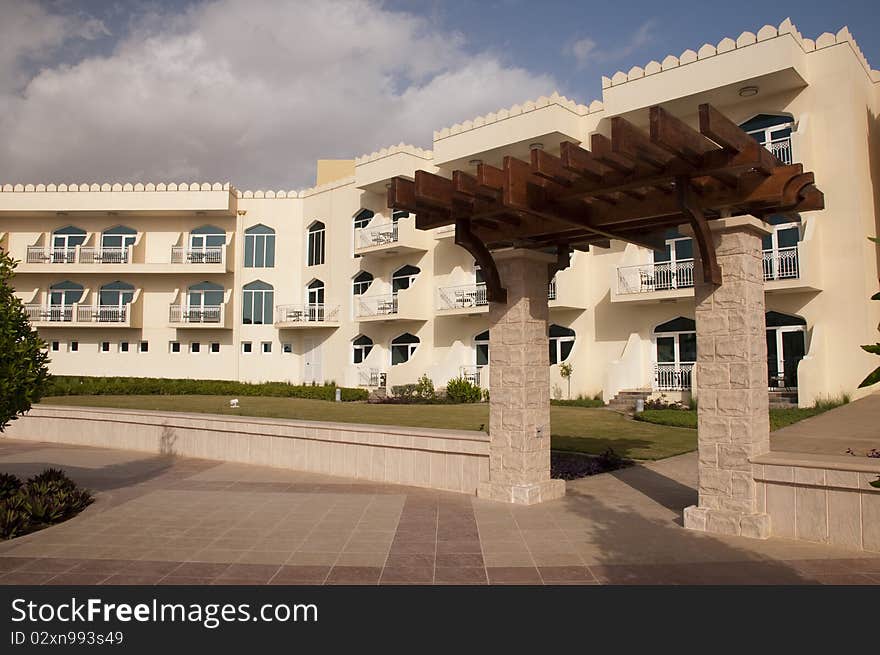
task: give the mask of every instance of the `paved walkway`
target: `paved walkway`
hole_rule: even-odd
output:
[[[771,450],[791,452],[814,453],[845,456],[849,447],[862,456],[872,448],[880,449],[880,392],[866,397],[786,427],[771,433]]]
[[[513,583],[518,584],[819,583],[880,584],[880,556],[779,539],[764,541],[718,537],[686,531],[680,527],[681,509],[695,501],[696,458],[691,454],[569,483],[566,498],[529,508],[507,506],[462,495],[282,470],[202,460],[148,456],[142,453],[0,439],[0,469],[28,477],[49,465],[62,467],[78,482],[97,491],[97,502],[76,519],[0,545],[0,583],[11,584],[449,584]]]

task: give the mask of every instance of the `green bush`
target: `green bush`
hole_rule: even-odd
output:
[[[52,376],[49,381],[45,396],[85,395],[216,395],[286,397],[335,401],[336,386],[331,384],[321,385],[294,385],[284,382],[246,383],[234,381],[216,380],[120,377]],[[367,400],[368,390],[356,388],[341,388],[341,399],[346,402]]]
[[[604,402],[602,399],[601,394],[596,394],[594,397],[590,398],[580,395],[575,399],[566,400],[560,399],[551,399],[551,405],[558,406],[569,406],[590,408],[595,407],[604,407]]]
[[[461,376],[448,381],[446,388],[447,399],[453,403],[476,403],[481,401],[482,397],[482,389]]]
[[[41,473],[30,478],[24,484],[15,476],[8,474],[0,474],[0,539],[10,539],[68,519],[80,512],[93,502],[93,497],[89,491],[81,489],[61,471],[57,469],[47,469]]]
[[[437,400],[436,392],[432,380],[426,375],[422,375],[415,384],[394,385],[390,388],[395,401],[407,403],[431,403]]]

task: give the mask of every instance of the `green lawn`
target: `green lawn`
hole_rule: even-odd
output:
[[[486,430],[488,426],[488,406],[484,404],[456,405],[404,405],[349,403],[334,403],[317,400],[269,397],[240,397],[240,408],[234,411],[228,407],[229,396],[117,396],[103,395],[99,396],[64,396],[45,398],[47,404],[224,414],[437,428],[472,430]],[[637,459],[659,459],[694,450],[696,446],[696,434],[694,430],[636,421],[610,410],[578,407],[552,406],[551,411],[552,445],[554,449],[598,454],[610,447],[621,456]]]
[[[655,424],[695,429],[697,428],[697,410],[684,410],[664,409],[662,410],[646,410],[640,414],[638,420]],[[819,405],[811,408],[770,409],[770,427],[771,431],[779,429],[805,419],[822,413],[834,407],[831,405]]]

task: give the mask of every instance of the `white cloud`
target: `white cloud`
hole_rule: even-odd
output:
[[[563,50],[564,54],[568,54],[574,58],[578,68],[583,68],[595,63],[608,62],[624,59],[654,40],[656,23],[653,19],[645,22],[634,32],[626,43],[615,47],[601,48],[594,39],[587,37],[576,40],[566,46]]]
[[[349,157],[403,140],[429,147],[432,129],[553,91],[554,79],[506,65],[490,52],[468,53],[460,35],[435,31],[426,20],[363,0],[311,2],[220,0],[196,6],[179,15],[152,14],[137,22],[138,27],[118,42],[111,54],[43,69],[15,89],[5,86],[7,110],[1,116],[0,168],[6,181],[66,181],[229,180],[243,188],[289,188],[313,183],[315,158]],[[53,45],[65,40],[52,32]]]

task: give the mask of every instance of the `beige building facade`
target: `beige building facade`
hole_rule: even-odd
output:
[[[847,30],[808,40],[787,20],[777,27],[769,26],[604,78],[602,100],[583,106],[555,94],[435,131],[431,151],[401,144],[350,161],[322,160],[318,167],[318,187],[297,191],[242,191],[228,184],[41,184],[0,186],[0,245],[20,261],[15,289],[49,347],[54,374],[103,375],[305,382],[372,387],[409,383],[426,373],[438,387],[461,374],[488,388],[488,305],[481,273],[448,229],[416,231],[413,217],[388,210],[385,193],[390,178],[423,169],[442,174],[483,162],[498,165],[506,154],[525,158],[533,147],[558,154],[560,141],[587,142],[591,133],[608,133],[610,117],[621,116],[644,128],[649,106],[659,104],[695,126],[699,103],[709,102],[745,128],[785,162],[803,162],[825,194],[826,210],[767,218],[774,231],[762,239],[768,371],[773,397],[809,405],[821,398],[857,393],[857,385],[876,363],[857,346],[876,341],[880,304],[868,301],[878,286],[878,255],[867,237],[877,234],[880,191],[880,72],[872,70]],[[569,386],[559,373],[559,363],[572,363],[571,396],[600,394],[607,402],[623,391],[640,390],[672,399],[688,399],[697,362],[694,292],[694,246],[685,231],[668,233],[666,250],[656,252],[621,242],[575,254],[570,268],[559,272],[548,287],[550,394],[565,398]]]

